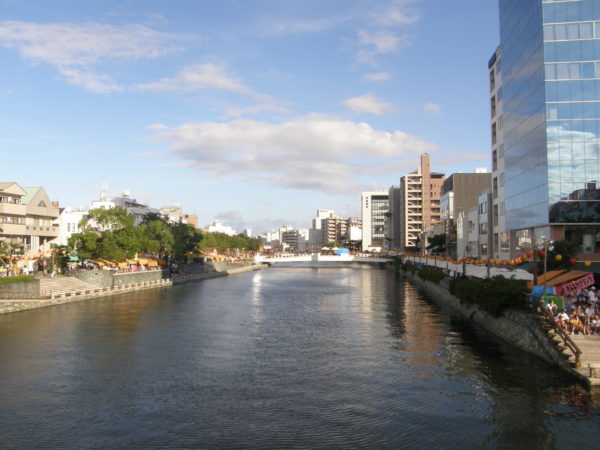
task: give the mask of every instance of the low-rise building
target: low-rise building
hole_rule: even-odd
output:
[[[0,239],[6,240],[14,244],[25,254],[35,254],[49,250],[51,241],[58,237],[58,225],[54,224],[59,215],[58,203],[52,203],[43,187],[22,187],[15,182],[1,182],[0,187]]]
[[[58,218],[54,222],[58,227],[59,235],[53,243],[63,246],[68,244],[68,240],[72,235],[83,231],[80,227],[80,222],[88,216],[88,209],[67,207],[59,209],[60,213]]]

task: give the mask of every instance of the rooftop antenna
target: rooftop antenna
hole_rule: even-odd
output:
[[[104,201],[107,199],[108,195],[108,183],[106,182],[102,182],[101,185],[100,201]]]

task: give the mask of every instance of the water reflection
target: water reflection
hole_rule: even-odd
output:
[[[593,445],[599,420],[598,395],[586,393],[557,371],[502,344],[462,320],[451,318],[411,285],[383,270],[343,268],[336,269],[280,268],[192,284],[0,317],[0,402],[0,447],[103,448],[122,447],[265,448],[276,447],[475,448],[525,446],[536,448],[568,447],[573,441],[580,445]]]

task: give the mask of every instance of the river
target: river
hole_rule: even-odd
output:
[[[408,282],[387,271],[361,266],[338,268],[273,268],[251,273],[0,316],[0,448],[528,448],[594,448],[600,428],[600,400],[550,366],[501,343],[465,321],[450,316]]]

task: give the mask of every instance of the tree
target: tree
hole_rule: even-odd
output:
[[[567,240],[561,240],[553,242],[553,249],[548,252],[546,263],[548,271],[566,267],[570,264],[569,260],[577,255],[577,244]],[[538,273],[543,273],[544,267],[544,257],[540,257],[538,264]],[[556,259],[557,254],[561,256],[560,260]]]
[[[150,253],[162,253],[162,254],[173,251],[174,239],[172,228],[164,220],[154,220],[140,225],[141,237],[141,250]]]
[[[171,229],[174,238],[173,247],[174,255],[179,259],[183,259],[184,255],[197,249],[199,244],[203,238],[202,232],[190,224],[179,223],[172,226]]]
[[[442,254],[446,252],[446,234],[439,234],[433,236],[429,241],[429,245],[425,248],[430,251],[434,254]]]
[[[71,236],[68,241],[68,247],[71,249],[77,250],[79,257],[83,259],[90,259],[96,257],[97,249],[100,238],[101,238],[100,233],[88,230],[85,230],[80,233],[76,233]]]
[[[160,221],[166,224],[167,222],[164,215],[160,213],[152,212],[147,212],[149,213],[145,214],[142,220],[141,224],[148,224],[152,222],[159,221]]]
[[[80,226],[86,229],[100,232],[109,231],[115,231],[129,227],[133,227],[135,223],[135,217],[123,208],[119,207],[108,209],[103,209],[99,208],[90,210],[86,218],[82,219]]]

